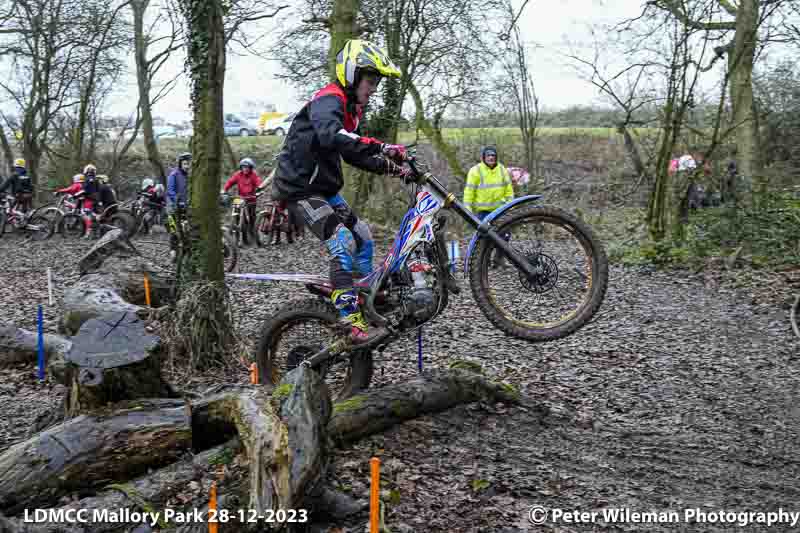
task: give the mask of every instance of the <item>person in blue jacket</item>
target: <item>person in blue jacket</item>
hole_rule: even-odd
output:
[[[175,212],[186,208],[188,202],[188,198],[187,194],[189,174],[191,167],[191,153],[182,153],[177,158],[177,167],[173,169],[167,177],[166,208],[168,215],[168,230],[170,234],[170,245],[172,250],[171,254],[174,258],[178,238],[174,231],[175,225],[177,222],[175,218]]]
[[[167,212],[170,214],[174,213],[178,208],[182,209],[186,207],[187,203],[187,195],[188,177],[191,165],[191,153],[182,153],[177,158],[177,167],[172,170],[167,179]]]

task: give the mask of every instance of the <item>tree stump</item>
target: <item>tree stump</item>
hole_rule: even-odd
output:
[[[159,338],[145,331],[144,324],[133,312],[118,312],[87,321],[72,340],[72,346],[66,356],[65,383],[68,389],[65,405],[67,417],[71,417],[82,412],[122,401],[143,398],[165,398],[177,396],[172,388],[162,378],[157,350]]]

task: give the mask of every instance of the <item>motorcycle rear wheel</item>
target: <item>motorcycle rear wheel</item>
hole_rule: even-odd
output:
[[[277,386],[285,374],[297,366],[305,359],[329,345],[334,339],[338,313],[332,305],[317,298],[309,298],[304,300],[292,302],[281,308],[265,322],[254,356],[258,369],[260,383],[269,387]],[[349,363],[339,363],[330,368],[324,366],[320,371],[327,384],[333,401],[345,399],[369,387],[373,373],[373,353],[360,351],[349,355]]]

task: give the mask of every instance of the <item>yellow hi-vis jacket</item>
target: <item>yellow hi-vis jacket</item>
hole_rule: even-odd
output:
[[[514,198],[513,186],[507,170],[501,163],[496,164],[494,169],[489,168],[485,163],[481,162],[470,169],[464,191],[463,202],[468,209],[473,212],[491,211],[503,205]]]

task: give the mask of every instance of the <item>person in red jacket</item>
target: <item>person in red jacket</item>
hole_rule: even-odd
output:
[[[62,194],[66,194],[74,196],[81,192],[83,188],[83,182],[85,178],[83,174],[75,174],[72,179],[72,183],[69,187],[58,189],[54,192],[55,195]]]
[[[84,187],[85,183],[85,174],[75,174],[72,179],[73,183],[68,187],[56,190],[53,194],[67,194],[73,196],[79,203],[85,216],[86,226],[86,238],[91,238],[91,232],[93,216],[93,203],[92,199],[86,196]]]
[[[257,242],[255,238],[256,225],[255,225],[257,201],[256,196],[257,191],[263,188],[262,180],[255,171],[255,164],[251,158],[245,158],[240,161],[239,168],[227,181],[223,187],[222,193],[224,194],[235,185],[238,190],[238,195],[245,200],[245,208],[247,211],[249,222],[245,231],[253,236],[253,242]]]

